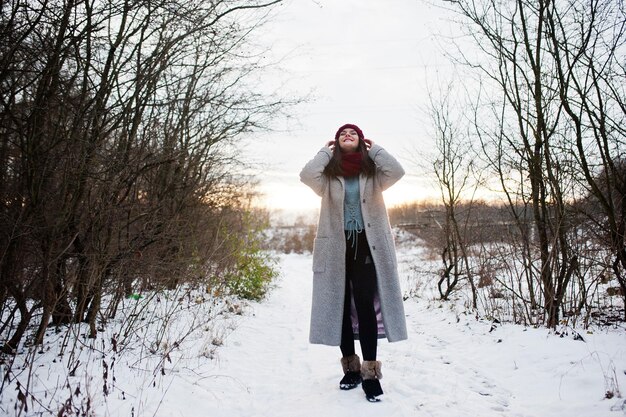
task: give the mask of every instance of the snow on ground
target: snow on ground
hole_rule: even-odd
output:
[[[585,342],[553,335],[547,329],[527,329],[512,325],[499,325],[492,331],[492,324],[457,315],[445,307],[437,308],[435,303],[412,299],[406,302],[410,340],[391,344],[383,341],[379,347],[379,358],[383,363],[383,402],[376,404],[367,403],[360,388],[346,392],[338,390],[338,382],[341,377],[338,348],[307,344],[310,301],[310,256],[288,255],[282,257],[283,277],[267,301],[255,307],[254,316],[242,322],[220,351],[211,373],[225,375],[199,386],[197,392],[209,392],[215,401],[202,401],[200,406],[206,416],[323,416],[327,417],[362,416],[579,416],[594,417],[626,415],[623,399],[604,399],[608,378],[626,389],[626,331],[584,334]],[[194,415],[185,413],[177,414],[175,407],[167,414],[161,409],[160,415]]]
[[[281,277],[265,302],[248,304],[243,315],[221,314],[213,318],[213,331],[200,331],[165,358],[162,373],[153,371],[161,368],[154,363],[136,363],[132,354],[119,355],[111,367],[112,353],[91,353],[90,366],[83,366],[86,374],[69,377],[49,362],[53,356],[43,354],[35,360],[36,389],[41,390],[66,382],[65,387],[55,389],[47,398],[68,396],[77,385],[82,387],[83,397],[88,391],[95,416],[186,416],[237,417],[266,416],[287,417],[412,416],[611,417],[626,416],[626,401],[622,398],[604,399],[607,389],[626,397],[626,331],[622,329],[596,330],[591,333],[581,332],[585,342],[573,339],[574,332],[562,338],[548,330],[482,321],[454,310],[451,304],[442,304],[428,297],[410,298],[405,303],[410,340],[391,344],[381,340],[378,357],[383,363],[383,402],[373,404],[366,401],[360,388],[345,392],[338,389],[341,373],[339,348],[308,344],[308,336],[311,284],[311,256],[291,254],[280,256]],[[400,251],[399,256],[406,285],[411,285],[407,263],[415,259],[415,253]],[[0,409],[8,415],[18,415],[6,400]],[[105,402],[101,394],[103,381],[108,381],[110,392]],[[30,404],[29,412],[21,415],[36,415],[37,404]],[[103,375],[102,361],[109,364],[109,375]],[[95,345],[105,344],[106,336]]]

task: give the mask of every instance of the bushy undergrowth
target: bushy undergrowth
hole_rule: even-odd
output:
[[[276,227],[272,229],[272,235],[268,242],[270,249],[282,253],[296,253],[300,254],[307,253],[311,253],[313,249],[313,244],[316,231],[316,226],[312,224],[308,225],[300,224],[290,226]]]
[[[232,246],[233,260],[232,265],[224,275],[225,284],[229,293],[244,299],[253,300],[261,300],[268,290],[273,279],[278,276],[276,261],[271,254],[263,250],[265,239],[259,228],[263,228],[267,225],[254,220],[250,214],[243,218],[245,233],[231,236],[228,243]]]
[[[95,333],[91,332],[90,324],[79,322],[48,326],[41,343],[36,343],[34,336],[37,326],[31,325],[25,329],[26,336],[15,350],[0,357],[0,415],[13,408],[15,415],[31,415],[33,408],[41,415],[92,415],[94,401],[104,401],[112,394],[121,397],[143,396],[145,390],[163,387],[172,362],[180,355],[212,358],[225,337],[234,328],[215,328],[214,320],[218,315],[241,315],[248,300],[261,300],[270,288],[272,280],[278,276],[277,262],[266,248],[265,228],[267,223],[262,212],[253,209],[222,210],[220,228],[198,230],[206,239],[197,239],[196,235],[189,235],[185,247],[190,256],[180,258],[181,267],[177,268],[178,274],[168,275],[158,268],[144,270],[131,276],[132,270],[128,270],[128,289],[108,287],[99,304]],[[9,301],[3,306],[1,320],[3,341],[20,321],[19,312]],[[124,374],[119,367],[128,365],[146,385],[127,388],[119,376]],[[38,372],[43,363],[50,363],[57,373],[66,374],[66,381],[49,381]],[[57,384],[53,395],[40,387]],[[26,302],[29,309],[37,310],[36,299]],[[58,396],[65,394],[65,387],[69,390],[65,399]],[[142,415],[136,407],[133,415]],[[201,245],[209,241],[213,246]],[[187,261],[183,267],[182,259]]]
[[[186,285],[169,290],[148,291],[128,297],[119,302],[117,316],[106,323],[100,320],[96,338],[89,338],[89,325],[82,323],[49,328],[43,343],[39,345],[22,346],[16,354],[2,356],[0,363],[0,415],[31,416],[97,416],[96,411],[113,403],[128,413],[115,415],[154,415],[160,406],[147,398],[161,398],[165,393],[179,362],[195,358],[200,361],[213,358],[224,337],[234,329],[237,318],[245,310],[245,303],[234,297],[222,295],[216,297],[204,288]],[[102,304],[107,307],[114,299],[106,296]]]
[[[450,293],[448,300],[442,300],[437,288],[437,283],[442,275],[441,248],[428,241],[423,240],[412,233],[396,229],[396,243],[406,251],[417,253],[410,262],[408,297],[418,297],[441,303],[449,302],[450,306],[461,307],[465,313],[490,320],[534,326],[541,325],[545,313],[541,304],[532,302],[531,293],[537,299],[542,290],[541,283],[525,279],[525,266],[522,259],[516,257],[513,245],[505,243],[485,243],[469,247],[469,276],[462,270],[458,282]],[[569,283],[562,302],[558,327],[586,329],[597,326],[624,326],[623,314],[624,306],[623,299],[615,278],[607,273],[605,257],[609,257],[596,248],[594,258],[581,259],[581,263],[585,268],[585,275],[578,276]],[[474,279],[477,304],[473,306],[473,296],[469,279]]]

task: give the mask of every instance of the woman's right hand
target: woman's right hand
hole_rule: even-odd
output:
[[[332,141],[327,142],[326,146],[332,151],[334,151],[335,145],[335,140],[330,140]]]

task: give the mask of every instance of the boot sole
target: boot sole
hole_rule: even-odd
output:
[[[340,384],[340,389],[345,391],[350,390],[351,390],[358,387],[361,384],[359,383],[355,384]]]

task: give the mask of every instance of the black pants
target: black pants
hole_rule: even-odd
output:
[[[363,360],[371,361],[376,360],[378,329],[374,301],[376,290],[376,270],[364,232],[356,233],[356,240],[346,232],[346,286],[343,317],[342,334],[340,349],[344,357],[355,354],[354,339],[351,317],[351,294],[354,299],[358,320],[358,330]]]

